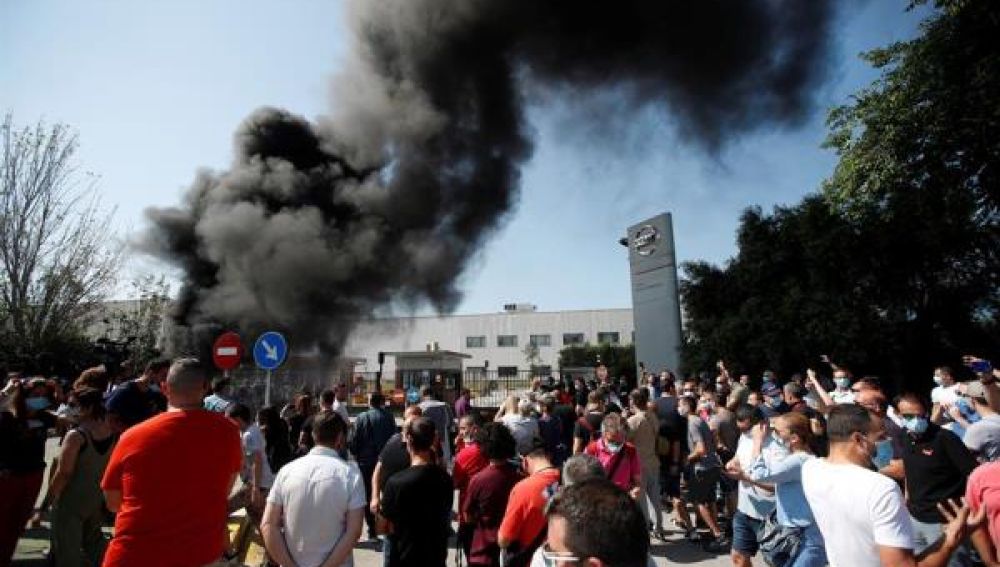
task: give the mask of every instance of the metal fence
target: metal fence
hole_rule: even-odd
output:
[[[317,397],[322,390],[329,388],[340,380],[349,385],[349,404],[365,406],[367,394],[376,390],[377,372],[357,372],[350,376],[335,377],[326,372],[302,370],[279,369],[272,372],[271,387],[271,405],[280,407],[291,401],[301,392],[307,392]],[[500,406],[508,396],[520,394],[530,389],[535,376],[531,370],[519,370],[516,374],[502,373],[495,369],[464,369],[462,377],[462,387],[470,389],[472,405],[483,408],[495,408]],[[235,399],[254,408],[260,408],[264,405],[266,372],[258,369],[248,368],[235,370],[229,375],[232,385],[232,394]],[[391,373],[384,373],[381,382],[381,388],[393,402],[399,404],[409,394],[397,386],[396,377]],[[557,370],[546,375],[558,381],[563,379]],[[568,371],[568,375],[577,375]]]

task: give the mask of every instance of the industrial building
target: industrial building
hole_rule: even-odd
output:
[[[430,350],[450,351],[469,355],[464,361],[465,371],[485,370],[496,371],[499,376],[514,376],[533,369],[542,375],[558,370],[559,351],[566,346],[603,343],[632,344],[634,336],[633,314],[630,308],[540,312],[531,304],[507,304],[503,311],[495,313],[437,316],[419,316],[376,320],[363,323],[356,328],[344,349],[343,354],[356,360],[356,371],[368,373],[378,370],[378,353]],[[393,356],[385,359],[383,372],[388,375],[395,372]]]

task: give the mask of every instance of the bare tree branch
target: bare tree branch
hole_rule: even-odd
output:
[[[93,175],[78,176],[73,159],[78,144],[76,135],[64,124],[49,126],[40,121],[33,127],[16,128],[9,112],[0,124],[0,316],[0,332],[11,332],[28,352],[41,349],[52,339],[77,332],[86,318],[114,285],[123,256],[124,246],[108,233],[114,211],[104,212],[97,194]]]

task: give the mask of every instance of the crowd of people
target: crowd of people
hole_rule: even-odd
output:
[[[304,392],[283,407],[252,408],[231,398],[226,379],[212,380],[197,359],[152,362],[133,380],[113,381],[103,367],[88,369],[66,388],[52,380],[11,376],[0,394],[0,566],[9,564],[24,526],[50,520],[50,560],[55,566],[163,567],[241,564],[253,539],[263,544],[265,564],[308,567],[351,565],[354,548],[364,539],[381,550],[386,567],[444,565],[453,545],[455,557],[471,566],[649,566],[652,543],[674,541],[730,556],[734,567],[750,566],[757,555],[773,567],[900,565],[943,566],[996,565],[1000,528],[1000,373],[985,361],[968,356],[960,372],[937,367],[929,399],[908,391],[891,398],[877,377],[858,377],[835,363],[783,379],[766,370],[756,382],[746,374],[735,378],[721,360],[714,371],[686,377],[642,371],[637,384],[612,378],[601,364],[591,377],[536,380],[530,390],[511,395],[493,416],[474,406],[468,389],[452,404],[437,399],[433,387],[422,388],[420,401],[405,408],[400,428],[382,393],[371,393],[365,410],[350,417],[343,384],[314,396]],[[44,446],[52,431],[61,437],[58,457],[48,466]],[[34,509],[47,471],[49,483],[40,508]],[[113,518],[113,537],[108,541],[101,528]]]

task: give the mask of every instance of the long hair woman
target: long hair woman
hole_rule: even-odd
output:
[[[804,494],[801,482],[802,463],[814,458],[811,448],[811,427],[809,419],[802,413],[790,412],[774,419],[772,428],[765,421],[754,427],[753,464],[750,469],[749,478],[755,482],[774,483],[777,503],[776,519],[783,533],[776,538],[782,547],[796,540],[799,544],[789,553],[786,546],[775,553],[770,562],[779,567],[821,567],[827,564],[823,539]],[[768,434],[772,436],[773,442],[788,450],[788,455],[778,460],[772,461],[763,457],[761,449]]]
[[[103,518],[104,502],[100,483],[116,440],[107,419],[101,390],[85,387],[70,394],[69,406],[77,411],[78,424],[67,433],[63,443],[57,467],[48,493],[52,500],[50,538],[55,567],[75,567],[83,564],[84,557],[89,565],[100,565],[106,544],[101,528]]]

